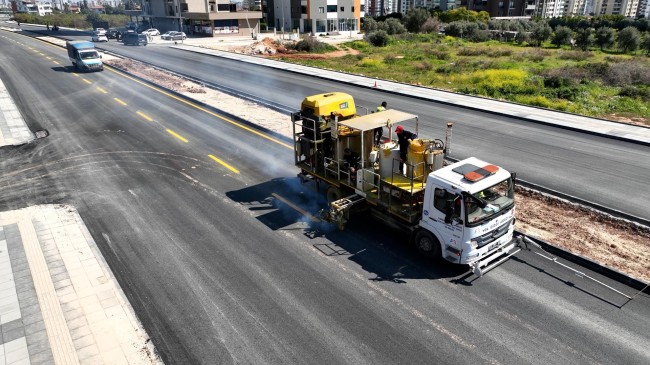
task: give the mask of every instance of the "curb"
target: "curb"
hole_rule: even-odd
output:
[[[515,231],[515,236],[524,236],[538,244],[546,251],[550,253],[586,268],[637,290],[643,290],[643,293],[650,294],[650,284],[602,264],[578,254],[573,253],[562,248],[553,245],[543,240],[525,234],[519,231]]]

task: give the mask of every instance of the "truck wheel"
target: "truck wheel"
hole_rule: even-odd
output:
[[[335,186],[330,186],[327,191],[326,193],[327,201],[328,204],[332,202],[340,199],[344,197],[340,189]]]
[[[431,233],[425,230],[421,229],[416,233],[415,238],[415,245],[418,252],[425,257],[436,260],[439,260],[441,257],[441,247],[439,242],[437,238]]]

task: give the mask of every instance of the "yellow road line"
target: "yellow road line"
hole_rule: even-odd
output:
[[[226,163],[222,160],[211,154],[207,155],[213,160],[227,168],[233,172],[238,174],[241,173],[237,169]]]
[[[127,106],[127,103],[126,103],[120,99],[119,98],[115,98],[113,99],[124,106]]]
[[[166,129],[166,131],[175,137],[182,141],[186,143],[188,143],[188,140],[185,138],[181,136],[175,132],[169,129]]]
[[[47,55],[46,59],[51,60],[52,58],[48,56]]]
[[[58,65],[61,64],[57,61],[52,61],[56,64]]]
[[[74,76],[79,77],[80,77],[80,75],[76,73],[72,73]]]
[[[224,117],[203,107],[202,107],[187,100],[185,100],[153,86],[131,77],[125,74],[109,68],[105,68],[108,70],[140,84],[187,105],[211,115],[247,131],[285,147],[289,149],[293,149],[293,146],[274,138],[264,134],[254,129]]]
[[[150,122],[154,120],[142,112],[141,111],[137,111],[136,113],[146,120]]]
[[[92,82],[84,78],[82,80],[88,84],[92,84]]]
[[[97,90],[105,94],[109,93],[108,92],[102,88],[101,87],[97,87]]]
[[[313,222],[318,222],[322,221],[319,218],[315,217],[308,212],[302,209],[301,208],[275,193],[270,194],[281,201],[308,218]]]

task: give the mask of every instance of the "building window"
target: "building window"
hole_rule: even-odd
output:
[[[340,12],[344,12],[345,11],[343,6],[340,7]]]
[[[499,1],[498,6],[499,8],[503,8],[504,7],[504,3],[503,1]]]
[[[337,6],[335,5],[327,5],[327,11],[328,13],[333,12],[337,12]]]
[[[351,12],[353,12],[354,14],[355,9],[353,5],[351,8]]]
[[[323,7],[319,7],[318,9],[318,13],[323,13],[325,12],[325,8]]]
[[[301,6],[301,14],[307,14],[307,7],[305,6]]]

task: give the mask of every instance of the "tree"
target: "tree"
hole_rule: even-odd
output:
[[[615,37],[614,29],[610,27],[601,27],[597,29],[595,36],[595,43],[600,47],[601,51],[614,45]]]
[[[533,42],[536,46],[541,46],[542,42],[546,41],[550,36],[552,34],[552,30],[550,26],[549,26],[547,22],[542,21],[536,23],[532,30],[530,37]]]
[[[364,32],[364,33],[369,34],[377,30],[378,24],[378,23],[374,18],[370,17],[364,17],[363,19],[363,23],[362,28]]]
[[[641,47],[646,53],[646,55],[650,55],[650,33],[646,32],[643,43],[642,43]]]
[[[441,24],[437,17],[429,17],[426,21],[422,26],[420,30],[423,33],[438,33],[440,29],[440,24]]]
[[[551,39],[552,44],[556,45],[559,49],[560,46],[565,44],[569,44],[570,41],[573,35],[573,33],[571,29],[565,26],[557,26],[557,27]]]
[[[95,24],[102,22],[100,15],[93,11],[90,11],[86,16],[86,22],[90,24],[94,27],[95,27]]]
[[[386,25],[386,30],[389,35],[401,34],[406,33],[406,29],[405,27],[401,22],[401,21],[395,18],[390,18],[385,21]]]
[[[525,42],[529,42],[530,40],[530,33],[528,32],[523,31],[519,31],[515,37],[515,42],[518,44],[522,44]]]
[[[593,45],[595,41],[593,28],[581,28],[576,31],[576,39],[575,37],[576,44],[581,50],[586,51]]]
[[[636,27],[629,26],[618,32],[617,41],[618,47],[625,52],[633,52],[637,50],[641,44],[641,40],[640,33]]]
[[[429,11],[423,8],[416,8],[409,10],[404,19],[404,24],[407,30],[412,33],[416,33],[419,32],[422,26],[430,16]]]

